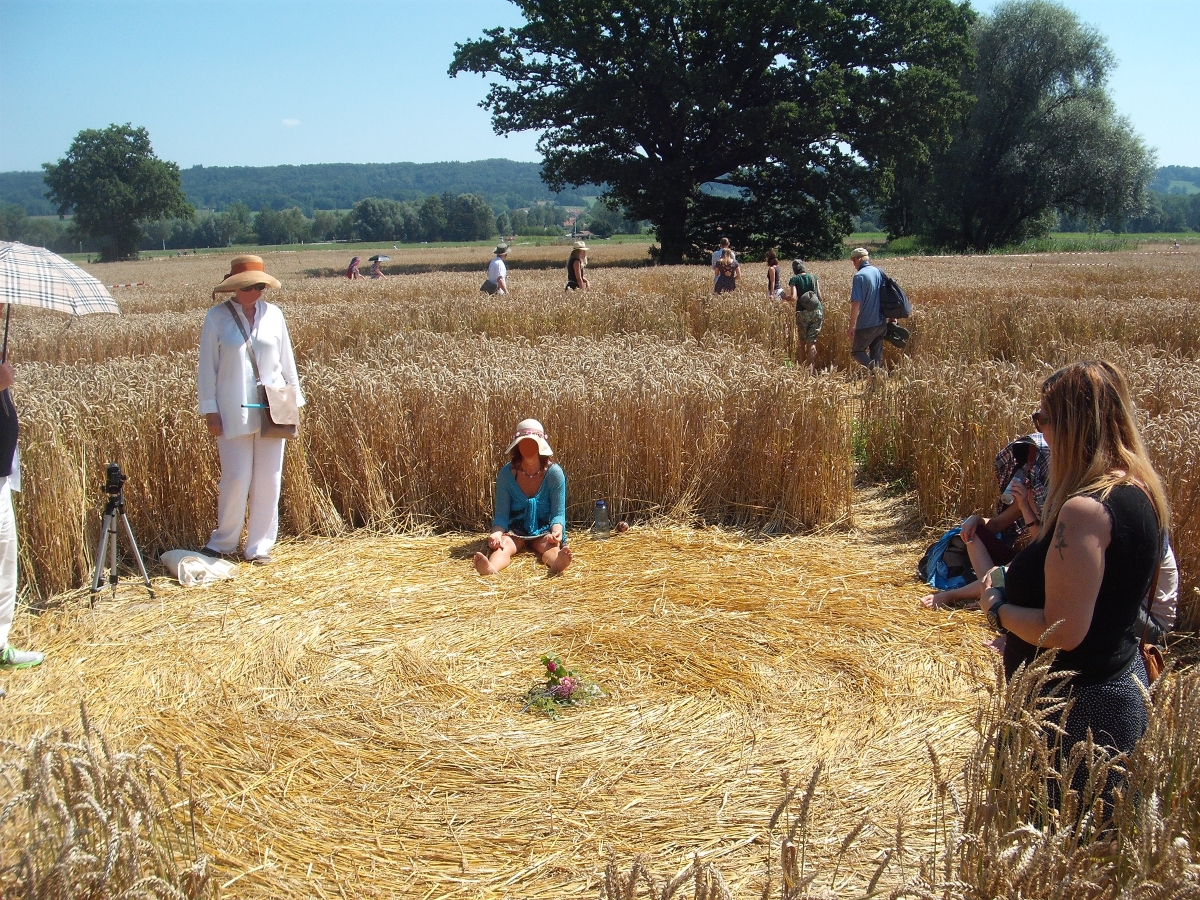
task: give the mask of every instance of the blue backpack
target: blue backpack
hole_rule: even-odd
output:
[[[965,545],[960,535],[960,526],[954,526],[930,546],[918,564],[918,574],[921,579],[939,591],[956,589],[974,581],[976,577],[965,551]]]

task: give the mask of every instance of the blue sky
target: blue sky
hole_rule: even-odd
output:
[[[189,166],[464,160],[498,157],[537,161],[536,135],[494,136],[487,112],[477,106],[487,87],[479,76],[446,77],[455,42],[477,37],[485,27],[518,24],[516,9],[505,0],[238,0],[72,0],[0,0],[0,171],[33,170],[62,156],[80,129],[128,122],[148,128],[158,156]],[[1200,102],[1194,89],[1198,0],[1064,0],[1066,5],[1105,34],[1120,63],[1109,84],[1116,104],[1158,154],[1159,164],[1200,166]],[[976,0],[977,9],[991,10],[994,0]]]

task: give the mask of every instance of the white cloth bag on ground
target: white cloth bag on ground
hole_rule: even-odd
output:
[[[220,580],[232,579],[237,575],[238,567],[230,561],[211,558],[193,551],[176,549],[164,552],[160,557],[160,561],[169,572],[184,586],[192,586]]]

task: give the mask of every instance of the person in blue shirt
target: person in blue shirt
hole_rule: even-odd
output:
[[[852,358],[869,369],[882,365],[883,343],[887,325],[880,310],[880,289],[882,285],[882,272],[872,265],[867,249],[859,247],[852,250],[851,259],[857,271],[853,279],[850,302],[849,332]]]
[[[512,458],[498,473],[496,488],[495,512],[488,542],[489,553],[477,552],[474,557],[475,568],[482,575],[494,575],[509,565],[514,555],[527,548],[537,554],[553,575],[564,571],[572,560],[572,552],[566,545],[566,480],[562,468],[553,461],[553,453],[542,425],[536,419],[527,419],[520,422],[505,451]]]

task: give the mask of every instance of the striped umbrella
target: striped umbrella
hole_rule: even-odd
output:
[[[121,313],[118,305],[101,282],[76,265],[45,249],[12,242],[0,242],[0,302],[7,305],[3,348],[0,352],[0,362],[6,358],[11,304],[40,307],[76,315],[95,313]]]

